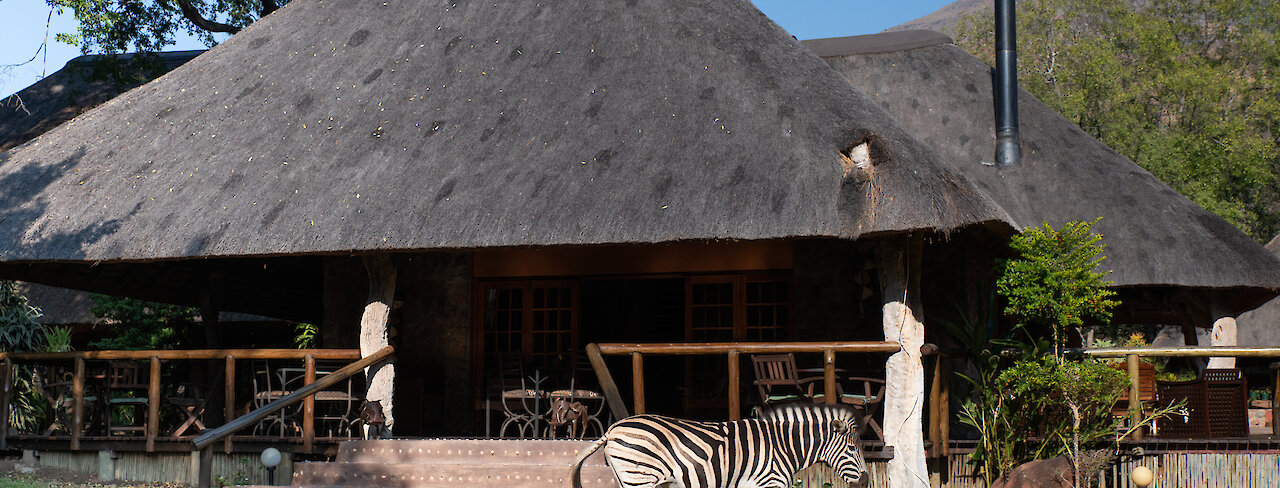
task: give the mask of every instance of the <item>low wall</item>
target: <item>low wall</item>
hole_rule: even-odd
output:
[[[97,451],[39,451],[37,461],[40,466],[60,468],[93,475],[103,478],[100,473],[111,473],[112,479],[148,482],[174,482],[195,485],[198,471],[198,453],[170,452],[147,453],[143,452]],[[268,476],[256,453],[237,453],[229,454],[214,452],[212,472],[215,479],[220,476],[226,480],[225,485],[249,484],[254,485],[268,485]],[[289,485],[292,480],[293,464],[286,453],[276,470],[275,485]]]

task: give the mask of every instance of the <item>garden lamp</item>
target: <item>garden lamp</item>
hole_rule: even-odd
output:
[[[268,485],[274,485],[274,471],[281,461],[281,452],[277,449],[273,447],[267,447],[262,453],[260,457],[261,462],[265,467],[268,473]]]
[[[1154,475],[1151,469],[1145,466],[1140,466],[1133,469],[1131,473],[1131,479],[1135,485],[1141,488],[1144,488],[1150,485],[1154,479]]]

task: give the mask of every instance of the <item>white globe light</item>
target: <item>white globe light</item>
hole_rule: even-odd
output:
[[[279,465],[281,461],[281,452],[277,449],[272,447],[268,447],[261,454],[260,458],[263,465],[269,468],[273,468]]]
[[[1154,481],[1154,475],[1152,470],[1144,466],[1140,466],[1133,469],[1131,473],[1131,480],[1139,487],[1147,487]]]

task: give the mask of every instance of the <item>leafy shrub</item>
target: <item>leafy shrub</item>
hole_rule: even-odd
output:
[[[129,298],[100,295],[92,295],[94,303],[90,313],[111,323],[110,330],[116,335],[89,344],[95,349],[112,350],[159,350],[176,348],[190,344],[193,332],[198,329],[195,321],[198,310],[190,307],[150,302]]]

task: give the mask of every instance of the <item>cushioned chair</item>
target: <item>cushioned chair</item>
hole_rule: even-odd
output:
[[[757,387],[762,406],[774,403],[801,400],[813,400],[813,385],[823,379],[819,377],[801,379],[799,377],[793,353],[785,354],[759,355],[751,355],[756,380],[752,383]]]

